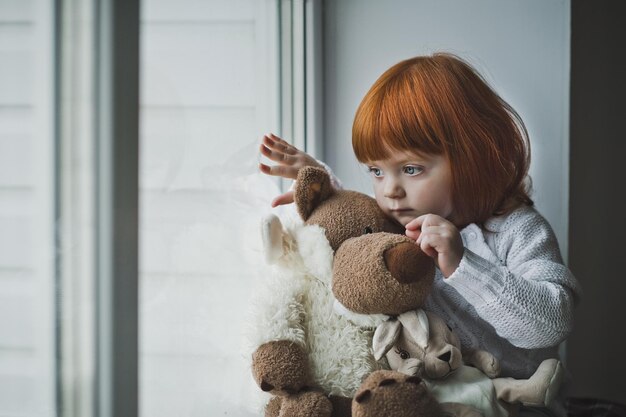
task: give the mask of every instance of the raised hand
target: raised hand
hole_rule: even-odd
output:
[[[260,163],[259,168],[261,172],[267,175],[277,176],[295,180],[300,169],[307,166],[322,167],[317,160],[274,134],[267,134],[263,138],[260,148],[261,154],[278,164],[272,166]],[[273,207],[294,202],[293,191],[289,191],[275,198],[272,202]]]

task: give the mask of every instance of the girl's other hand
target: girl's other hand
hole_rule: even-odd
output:
[[[440,216],[432,214],[427,214],[418,217],[406,224],[406,235],[410,238],[416,240],[416,242],[425,253],[434,259],[437,266],[441,271],[444,277],[448,278],[458,267],[464,252],[464,247],[460,233],[456,226],[452,223]]]
[[[277,165],[270,166],[262,163],[258,164],[261,172],[267,175],[278,176],[290,179],[296,179],[300,169],[307,166],[322,167],[317,160],[274,134],[267,134],[263,138],[260,148],[260,153],[272,161],[277,162]],[[293,191],[289,191],[273,199],[271,206],[274,207],[285,204],[291,204],[294,200],[293,195]]]

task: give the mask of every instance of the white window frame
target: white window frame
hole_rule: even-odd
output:
[[[279,89],[279,122],[280,130],[279,135],[298,148],[319,159],[324,159],[323,104],[323,0],[278,0],[279,32]],[[283,189],[288,186],[283,181]]]

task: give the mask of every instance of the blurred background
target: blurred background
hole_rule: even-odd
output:
[[[626,81],[625,31],[626,3],[617,1],[551,0],[390,0],[0,0],[0,417],[69,416],[251,416],[249,367],[241,345],[249,296],[263,278],[259,220],[270,212],[269,201],[289,184],[257,174],[258,146],[262,134],[274,132],[329,164],[347,188],[371,193],[368,176],[352,155],[350,140],[352,116],[365,92],[383,71],[403,58],[440,51],[455,53],[472,63],[525,120],[531,138],[534,199],[555,230],[565,259],[585,289],[574,332],[563,349],[572,380],[571,395],[626,402],[621,327],[626,316],[619,308],[626,286],[618,260],[626,246],[617,240],[626,232],[623,170]]]

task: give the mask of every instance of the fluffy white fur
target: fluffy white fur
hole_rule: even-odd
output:
[[[333,309],[335,299],[331,291],[333,252],[325,236],[323,228],[295,222],[284,227],[281,238],[282,256],[278,257],[269,277],[262,284],[251,306],[253,311],[248,339],[252,351],[261,344],[275,340],[291,340],[305,347],[309,354],[313,382],[329,394],[353,397],[362,380],[373,371],[380,368],[373,356],[371,345],[374,328],[359,327]]]

